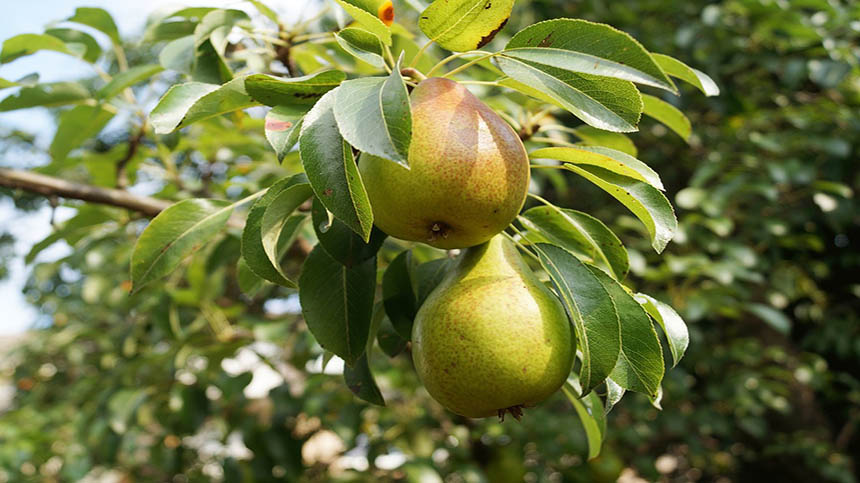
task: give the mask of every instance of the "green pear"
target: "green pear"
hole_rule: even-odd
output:
[[[470,247],[483,243],[507,227],[519,212],[525,200],[529,183],[529,161],[523,144],[516,132],[492,110],[461,85],[448,79],[431,78],[421,82],[411,93],[412,119],[412,139],[408,155],[408,168],[391,161],[365,154],[360,158],[359,169],[371,203],[375,224],[389,235],[400,239],[424,242],[436,247],[445,249]]]
[[[449,410],[461,415],[474,418],[496,415],[503,417],[506,411],[519,418],[522,409],[541,402],[560,388],[571,371],[575,349],[570,326],[565,310],[553,293],[535,276],[524,262],[513,244],[500,234],[485,244],[466,250],[455,267],[429,296],[416,315],[412,335],[412,353],[417,373],[430,395]]]

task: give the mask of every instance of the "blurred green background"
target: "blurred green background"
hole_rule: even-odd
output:
[[[239,240],[233,233],[193,258],[183,280],[129,297],[123,289],[130,250],[142,224],[119,210],[73,204],[74,216],[55,238],[73,247],[65,257],[35,263],[25,289],[28,302],[39,309],[41,327],[0,343],[0,481],[368,481],[451,482],[754,481],[855,482],[860,442],[860,216],[856,195],[860,181],[860,3],[836,0],[614,1],[520,0],[498,44],[526,25],[548,18],[573,17],[608,23],[631,34],[649,50],[672,55],[709,74],[721,88],[721,96],[707,98],[688,88],[680,98],[665,96],[692,119],[694,134],[689,144],[648,119],[633,137],[641,159],[661,174],[680,221],[680,232],[661,257],[651,251],[637,221],[586,183],[544,181],[543,194],[561,206],[577,207],[611,224],[631,252],[630,286],[669,302],[688,322],[692,339],[685,359],[665,377],[661,412],[640,395],[629,394],[608,416],[607,440],[600,458],[586,462],[586,439],[569,404],[560,394],[517,421],[465,420],[443,410],[420,388],[407,353],[390,358],[377,352],[371,363],[388,405],[380,409],[353,397],[334,368],[321,372],[321,350],[302,326],[295,296],[286,289],[267,287],[252,298],[242,294],[234,279]],[[146,158],[164,155],[148,146],[131,161],[132,183],[155,185],[159,195],[182,189],[221,197],[233,183],[264,185],[282,173],[262,135],[261,120],[247,119],[240,125],[213,122],[170,140],[184,187],[160,183],[159,173],[145,170]],[[49,173],[100,184],[114,180],[107,160],[126,148],[128,137],[106,130],[75,165],[42,167]],[[2,157],[39,150],[31,133],[0,127]],[[136,34],[127,46],[131,63],[154,59],[163,44],[138,43]],[[40,197],[0,190],[21,212],[35,212],[48,204]],[[12,235],[0,233],[0,276],[11,259]],[[414,20],[415,12],[404,2],[394,2],[404,24]],[[229,335],[210,329],[225,321],[233,325]]]

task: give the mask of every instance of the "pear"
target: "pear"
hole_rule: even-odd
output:
[[[408,155],[408,168],[392,161],[365,154],[360,158],[359,168],[372,208],[376,225],[389,235],[400,239],[424,242],[442,249],[464,248],[481,244],[507,227],[519,212],[525,200],[529,183],[529,164],[526,151],[518,135],[504,120],[461,85],[448,79],[432,78],[420,82],[411,95],[412,117],[412,139]]]
[[[414,364],[420,379],[432,397],[454,413],[473,418],[497,415],[501,418],[507,412],[518,418],[523,408],[536,405],[559,389],[571,371],[575,349],[570,326],[565,310],[553,293],[535,276],[524,262],[513,244],[500,234],[485,244],[466,250],[455,267],[429,296],[416,315],[412,333],[412,351]]]

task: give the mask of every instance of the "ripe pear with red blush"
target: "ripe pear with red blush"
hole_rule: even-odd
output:
[[[506,228],[519,212],[525,200],[529,183],[529,160],[523,144],[517,133],[499,116],[464,87],[451,79],[431,78],[421,81],[411,94],[412,120],[412,139],[408,155],[408,168],[392,161],[366,154],[361,155],[359,169],[371,203],[375,224],[389,235],[400,239],[423,242],[438,248],[449,249],[475,246],[485,242]]]

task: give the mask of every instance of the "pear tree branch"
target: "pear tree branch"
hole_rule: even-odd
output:
[[[135,195],[124,190],[99,187],[85,184],[72,182],[59,178],[23,170],[0,168],[0,186],[40,194],[47,197],[59,197],[79,200],[125,208],[152,217],[171,205],[170,201],[149,197]]]

